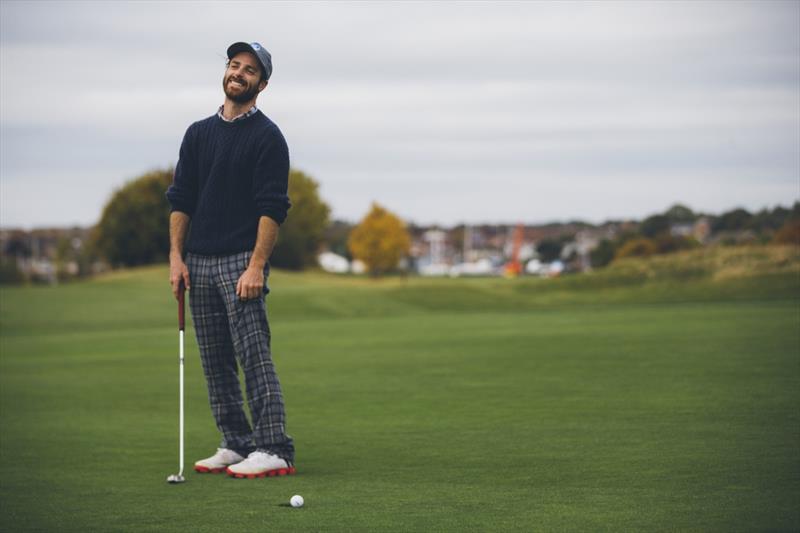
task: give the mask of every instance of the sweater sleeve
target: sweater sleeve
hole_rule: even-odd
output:
[[[198,184],[197,162],[193,148],[193,141],[192,128],[190,125],[185,134],[179,152],[179,159],[174,172],[173,182],[167,191],[166,195],[172,211],[179,211],[191,216],[196,208]]]
[[[253,182],[253,195],[260,216],[267,216],[280,225],[284,222],[291,204],[288,195],[288,181],[290,164],[289,159],[288,147],[283,136],[279,131],[275,129],[275,135],[265,141],[257,159]]]

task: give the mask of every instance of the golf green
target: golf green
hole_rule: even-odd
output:
[[[0,531],[659,531],[719,531],[796,530],[800,529],[800,280],[796,272],[714,281],[705,278],[637,283],[554,280],[370,280],[275,272],[269,301],[274,357],[286,397],[289,431],[297,442],[297,475],[245,481],[190,471],[194,460],[212,454],[218,442],[191,327],[187,339],[186,429],[187,483],[169,486],[164,480],[178,470],[178,351],[176,306],[167,288],[165,266],[118,273],[58,287],[0,288]],[[301,510],[287,506],[294,493],[306,498]]]

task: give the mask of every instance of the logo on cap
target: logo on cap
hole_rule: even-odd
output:
[[[257,51],[261,49],[261,46],[257,43],[251,43],[252,48]]]

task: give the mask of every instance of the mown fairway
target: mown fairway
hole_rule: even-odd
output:
[[[275,358],[286,396],[290,431],[297,443],[298,475],[279,479],[237,480],[191,472],[191,462],[214,451],[217,441],[191,328],[187,350],[187,484],[168,486],[164,479],[177,471],[177,325],[164,267],[113,274],[93,281],[50,288],[0,288],[0,530],[7,531],[517,531],[797,530],[800,525],[800,281],[797,272],[717,280],[695,273],[660,282],[609,276],[569,280],[364,280],[275,273],[269,298]],[[284,506],[293,494],[303,494],[307,507],[297,510]]]

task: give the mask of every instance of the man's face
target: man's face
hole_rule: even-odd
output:
[[[240,52],[230,59],[223,78],[223,88],[226,95],[229,99],[237,103],[245,103],[254,99],[262,89],[266,86],[266,82],[261,82],[261,68],[259,63],[255,56],[247,52]]]

